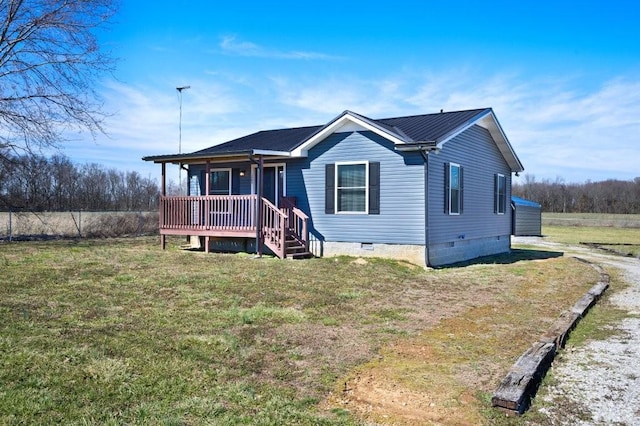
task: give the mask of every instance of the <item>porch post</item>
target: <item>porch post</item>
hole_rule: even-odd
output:
[[[258,165],[258,175],[257,180],[258,184],[257,193],[257,222],[256,236],[257,252],[258,257],[262,257],[263,251],[262,243],[263,241],[263,235],[262,231],[263,223],[263,205],[262,200],[264,187],[263,186],[263,169],[264,163],[262,154],[260,155]]]
[[[210,171],[211,167],[210,160],[206,161],[205,186],[205,196],[208,196],[210,193]],[[211,225],[210,206],[210,202],[205,197],[205,210],[204,223],[205,227],[210,227]],[[204,236],[204,243],[205,247],[204,248],[205,253],[209,253],[210,236]]]
[[[161,165],[161,199],[159,203],[159,217],[160,227],[163,223],[164,212],[163,211],[164,207],[162,199],[166,196],[166,163],[162,162]],[[161,233],[160,236],[161,249],[165,251],[166,243],[166,236]]]

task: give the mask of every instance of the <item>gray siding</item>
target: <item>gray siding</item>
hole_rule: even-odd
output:
[[[494,209],[494,175],[499,172],[507,178],[507,190],[506,199],[509,200],[511,195],[511,171],[487,130],[479,126],[474,126],[444,144],[439,154],[429,154],[429,220],[430,260],[433,265],[460,261],[508,250],[511,230],[511,209],[507,208],[505,214],[495,214]],[[459,215],[450,215],[445,213],[445,166],[447,162],[459,163],[464,169],[463,213]]]
[[[513,222],[513,235],[518,236],[541,236],[541,208],[525,205],[513,204],[514,208],[513,215],[514,213]]]
[[[219,163],[211,164],[211,169],[232,169],[232,193],[242,195],[251,194],[251,162],[241,163],[236,162],[234,163]],[[189,195],[205,195],[206,187],[206,182],[203,181],[206,169],[206,165],[202,164],[190,164],[188,173],[189,179]],[[240,176],[240,170],[245,170],[245,177]]]
[[[370,131],[335,133],[312,148],[307,157],[286,160],[286,196],[296,196],[299,208],[310,216],[310,232],[315,240],[339,243],[363,243],[425,246],[425,164],[419,153],[403,153],[395,151],[393,143]],[[440,153],[428,155],[429,261],[433,266],[457,262],[509,250],[512,224],[512,209],[507,208],[505,214],[495,214],[494,209],[494,177],[497,172],[507,178],[507,200],[511,199],[511,172],[487,130],[478,126],[473,126],[444,145]],[[347,161],[380,162],[380,214],[325,214],[325,165]],[[444,208],[445,192],[444,165],[447,161],[460,164],[464,171],[463,213],[459,215],[447,215]],[[232,167],[234,186],[240,194],[249,194],[251,190],[251,164],[247,163],[215,164],[212,168]],[[204,175],[205,165],[190,165],[190,189],[203,193],[205,186],[200,180]],[[246,170],[246,177],[239,177],[239,170]]]
[[[311,216],[311,231],[315,238],[324,241],[405,244],[424,244],[424,162],[417,153],[403,154],[395,151],[392,143],[371,132],[358,132],[333,134],[310,150],[308,158],[289,162],[287,166],[287,194],[298,198],[298,206]],[[325,165],[344,161],[359,161],[380,162],[380,214],[325,214]]]

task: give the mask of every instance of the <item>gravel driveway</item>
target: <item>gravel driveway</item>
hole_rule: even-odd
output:
[[[622,331],[605,340],[591,342],[584,346],[566,352],[562,362],[554,364],[553,369],[556,384],[545,389],[545,399],[550,402],[563,400],[562,404],[553,404],[551,408],[540,409],[548,418],[550,425],[640,425],[640,260],[636,258],[629,258],[607,255],[588,248],[561,245],[545,241],[540,238],[514,237],[513,243],[539,245],[580,257],[607,267],[614,267],[624,271],[625,278],[633,285],[626,290],[612,297],[612,302],[636,316],[624,320],[615,327]],[[571,411],[566,407],[574,407]]]

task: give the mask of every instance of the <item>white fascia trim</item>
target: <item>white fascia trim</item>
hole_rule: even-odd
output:
[[[491,114],[482,118],[478,124],[487,129],[492,135],[492,136],[497,143],[499,149],[510,164],[513,172],[522,172],[524,168],[512,147],[505,134],[495,115],[491,111]],[[513,165],[509,160],[510,158],[513,162]]]
[[[437,141],[437,149],[442,149],[443,145],[450,140],[454,138],[465,131],[471,127],[479,121],[485,118],[488,115],[493,113],[489,109],[488,111],[463,125],[458,128],[454,130]]]
[[[324,128],[304,143],[295,149],[291,154],[292,157],[306,157],[308,154],[308,150],[324,139],[329,135],[342,126],[348,121],[350,121],[364,128],[373,132],[395,144],[404,144],[409,141],[402,139],[395,135],[367,121],[347,112],[340,118]]]
[[[478,116],[473,120],[456,129],[437,142],[437,149],[440,150],[445,143],[454,138],[476,124],[488,130],[496,143],[500,151],[507,161],[513,172],[520,172],[524,170],[523,166],[514,151],[492,110],[488,109],[485,113]]]
[[[267,150],[255,149],[251,151],[253,155],[262,155],[273,156],[290,157],[291,153],[287,151],[281,151]]]

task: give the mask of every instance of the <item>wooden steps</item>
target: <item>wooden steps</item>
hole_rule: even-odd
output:
[[[290,236],[285,242],[285,250],[286,258],[290,258],[294,259],[305,258],[311,257],[312,255],[305,246],[305,244]]]

